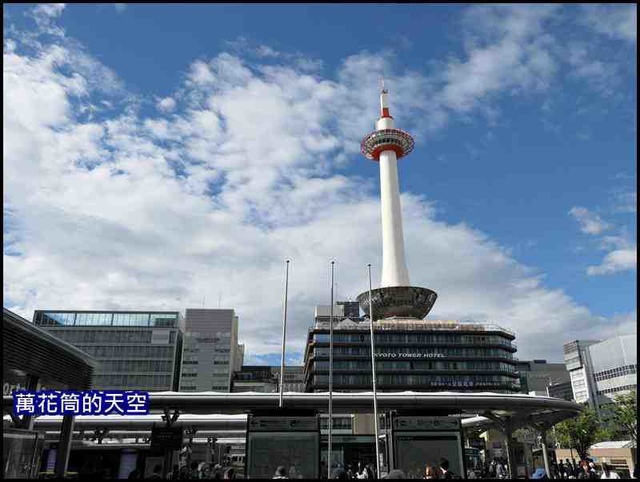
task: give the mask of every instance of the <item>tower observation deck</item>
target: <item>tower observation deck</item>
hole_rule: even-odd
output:
[[[409,133],[394,127],[394,120],[390,113],[387,90],[383,88],[380,95],[380,117],[376,123],[376,129],[364,138],[361,144],[361,151],[367,158],[378,162],[380,168],[382,236],[383,251],[381,287],[372,291],[372,300],[374,315],[378,319],[394,317],[424,318],[431,309],[438,295],[430,289],[411,286],[405,256],[397,161],[411,153],[414,148],[414,140]],[[359,294],[357,299],[365,313],[369,313],[369,292]]]

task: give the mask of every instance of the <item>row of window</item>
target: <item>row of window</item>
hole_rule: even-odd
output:
[[[153,387],[154,390],[162,389],[167,390],[171,389],[171,375],[141,374],[131,375],[121,374],[113,374],[109,375],[95,375],[93,379],[93,389],[104,389],[107,387],[113,388],[128,389],[143,387]]]
[[[158,327],[178,327],[178,313],[110,313],[48,312],[36,311],[34,321],[36,325],[55,326],[135,326]]]
[[[485,345],[498,344],[508,346],[512,346],[512,342],[505,338],[497,336],[466,335],[452,334],[420,333],[375,333],[375,338],[374,340],[376,344],[394,343],[436,343]],[[370,334],[344,333],[334,333],[333,338],[333,342],[369,342],[370,338]],[[314,341],[328,343],[330,340],[330,335],[326,333],[315,333],[313,336]]]
[[[153,330],[144,329],[94,330],[81,329],[75,330],[66,330],[56,330],[52,332],[57,337],[72,344],[83,343],[130,343],[147,344],[151,343],[152,339]],[[170,334],[169,342],[174,343],[176,336],[176,332],[174,329]]]
[[[607,370],[595,373],[594,376],[596,381],[600,381],[618,377],[630,374],[636,374],[637,370],[637,364],[622,366]]]
[[[513,359],[513,355],[509,352],[500,349],[482,348],[462,348],[440,347],[424,347],[420,346],[408,347],[395,347],[392,349],[384,347],[376,347],[375,352],[382,357],[392,358],[394,354],[402,358],[402,354],[420,354],[428,356],[439,355],[447,357],[477,357],[500,358]],[[371,355],[370,347],[333,346],[334,356],[339,355]],[[317,347],[313,350],[314,356],[329,356],[329,347]]]
[[[628,391],[637,390],[637,384],[631,384],[627,385],[601,390],[598,390],[598,394],[604,395],[605,394],[619,392],[624,391]]]
[[[490,371],[488,370],[515,372],[515,368],[512,364],[490,361],[466,361],[462,362],[440,361],[376,361],[376,369],[381,370],[465,370]],[[341,360],[333,362],[333,369],[371,370],[371,363],[367,360],[360,360],[346,361]],[[329,361],[316,361],[313,365],[316,370],[329,370]]]
[[[140,358],[163,359],[173,359],[173,355],[175,350],[174,346],[167,346],[149,345],[145,346],[133,345],[119,345],[107,346],[85,345],[78,344],[77,347],[88,354],[93,356],[98,359],[105,358],[111,359],[116,358]]]
[[[100,362],[99,372],[149,372],[153,373],[164,372],[171,372],[173,368],[173,362],[170,360],[105,360]]]
[[[332,417],[332,429],[336,430],[351,430],[353,425],[351,417]],[[328,419],[324,418],[320,418],[320,430],[328,430],[329,426]]]
[[[418,390],[422,387],[454,387],[469,388],[482,387],[505,386],[515,387],[511,378],[502,376],[492,375],[466,375],[456,376],[422,375],[376,374],[377,384],[388,386],[415,386]],[[337,374],[333,374],[333,381],[334,387],[356,385],[372,385],[372,379],[370,374],[351,374],[347,375]],[[314,375],[311,382],[316,385],[324,385],[328,384],[328,375]]]
[[[212,392],[213,391],[228,392],[229,389],[228,386],[220,385],[215,385],[211,387]],[[180,387],[180,391],[196,391],[198,387],[189,385],[185,385]]]

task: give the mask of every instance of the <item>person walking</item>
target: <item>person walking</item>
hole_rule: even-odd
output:
[[[162,479],[162,467],[160,464],[156,464],[153,469],[153,472],[152,475],[148,478],[153,479]]]
[[[438,466],[440,473],[440,478],[445,479],[447,479],[458,478],[457,474],[455,474],[449,470],[449,460],[443,457],[439,461]]]
[[[427,464],[425,470],[424,479],[438,479],[436,471],[431,465]]]
[[[608,465],[609,464],[603,462],[602,467],[603,468],[603,472],[601,476],[599,477],[602,479],[619,479],[621,478],[616,472],[612,470],[612,467]]]
[[[278,468],[277,468],[274,476],[273,479],[285,479],[287,478],[285,466],[278,466]]]

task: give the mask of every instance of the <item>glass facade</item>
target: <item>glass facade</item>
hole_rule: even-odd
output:
[[[41,326],[119,326],[124,327],[128,326],[133,327],[162,327],[167,328],[178,327],[179,313],[174,312],[96,312],[40,311],[36,311],[34,317],[34,323]]]
[[[497,326],[472,323],[410,320],[406,325],[396,320],[381,320],[374,325],[376,369],[378,389],[382,391],[404,390],[425,391],[440,391],[444,390],[514,392],[519,390],[516,366],[514,334]],[[372,386],[370,337],[368,321],[346,325],[334,324],[333,343],[333,388],[338,391],[344,391],[368,389]],[[328,323],[316,323],[309,333],[305,356],[305,382],[307,391],[324,391],[328,389],[329,353],[329,336]]]
[[[75,346],[94,357],[100,363],[93,375],[93,389],[110,389],[160,391],[178,390],[178,383],[182,341],[182,334],[179,327],[181,318],[179,312],[131,312],[47,311],[41,310],[34,313],[34,323],[55,336]]]

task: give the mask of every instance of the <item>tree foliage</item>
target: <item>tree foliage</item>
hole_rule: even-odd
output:
[[[637,446],[637,393],[634,389],[633,391],[619,395],[614,398],[614,402],[606,407],[606,420],[613,433],[611,438],[623,439],[630,439],[635,447]]]
[[[575,450],[581,459],[587,458],[590,446],[600,441],[606,440],[608,434],[604,429],[604,425],[594,410],[589,408],[585,408],[578,417],[566,420],[556,425],[555,430],[558,443],[564,448],[569,448]]]

